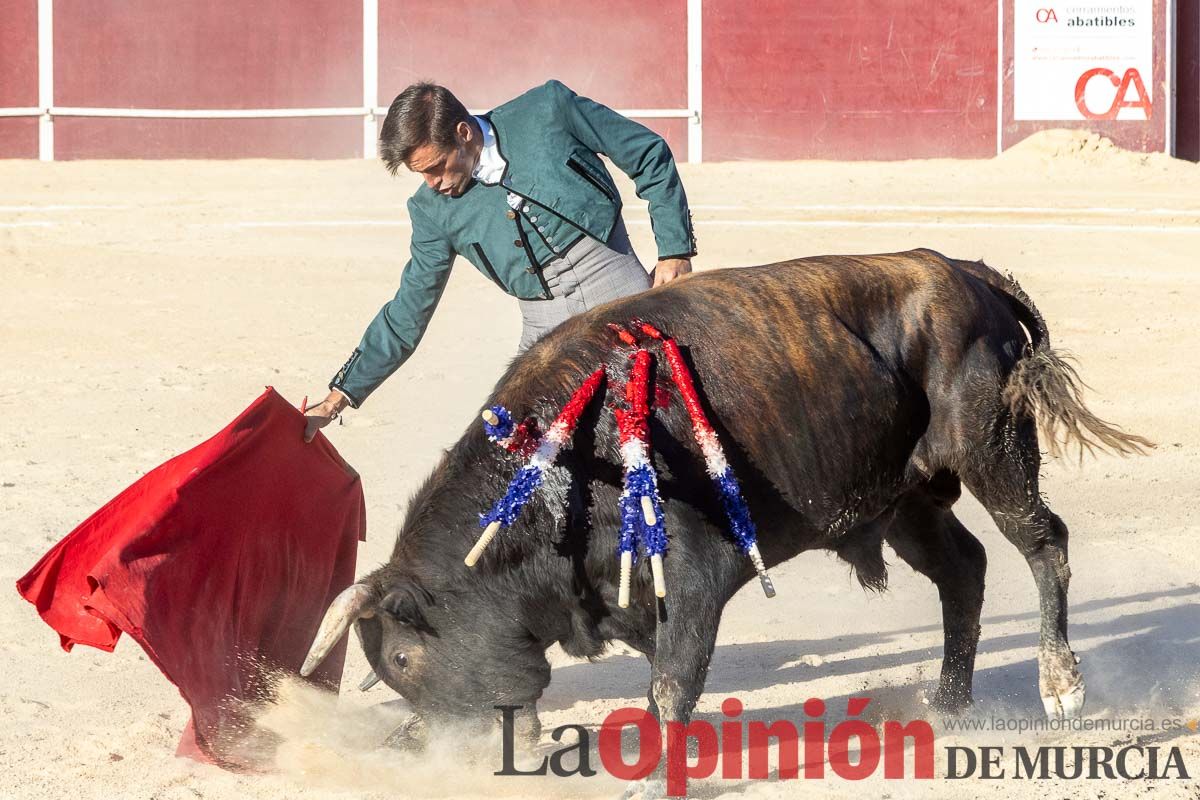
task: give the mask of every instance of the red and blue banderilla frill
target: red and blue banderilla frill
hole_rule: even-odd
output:
[[[625,408],[614,408],[624,471],[617,553],[621,564],[618,605],[628,607],[632,563],[639,550],[649,556],[656,596],[666,597],[663,563],[667,542],[662,505],[650,447],[649,432],[651,353],[640,345],[638,337],[621,325],[608,326],[623,344],[633,347],[631,371],[624,390]],[[515,427],[510,413],[499,404],[483,411],[487,438],[509,451],[530,457],[510,482],[505,494],[489,510],[479,516],[484,530],[464,562],[473,567],[500,528],[510,526],[543,482],[545,475],[571,437],[581,415],[607,374],[601,365],[576,390],[545,433],[538,437],[535,420],[529,419]],[[635,320],[630,327],[660,342],[673,382],[679,391],[709,475],[721,501],[735,543],[750,560],[768,598],[776,594],[758,547],[756,530],[736,476],[727,459],[716,432],[706,416],[691,375],[677,342],[646,322]]]
[[[626,409],[614,408],[619,435],[619,442],[624,471],[624,489],[620,497],[620,532],[618,538],[618,552],[620,560],[619,607],[628,607],[633,558],[639,546],[650,558],[656,597],[665,597],[666,593],[663,560],[667,544],[656,474],[651,457],[648,420],[649,412],[651,353],[640,347],[633,355],[633,363],[625,390]]]

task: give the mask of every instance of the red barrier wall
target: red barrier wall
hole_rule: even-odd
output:
[[[941,156],[978,157],[995,153],[996,35],[996,0],[931,4],[922,0],[894,0],[888,3],[854,0],[838,3],[804,3],[791,0],[761,0],[750,6],[739,0],[703,0],[704,150],[705,160],[830,158],[841,159],[886,159]]]
[[[34,107],[38,105],[37,6],[35,0],[0,0],[0,107]],[[38,155],[37,118],[12,118],[0,117],[0,158],[30,158]]]
[[[702,0],[703,157],[707,161],[735,159],[986,157],[995,153],[997,137],[997,1],[851,0],[833,4],[784,0]],[[165,3],[158,0],[54,0],[55,106],[170,109],[362,107],[362,0],[210,0],[204,3]],[[426,77],[451,87],[470,108],[489,108],[552,76],[614,108],[684,109],[687,105],[687,0],[608,0],[600,4],[552,0],[439,1],[379,0],[379,106],[385,106],[407,84]],[[257,157],[338,158],[361,156],[363,120],[361,116],[230,120],[54,117],[55,158]],[[37,105],[37,0],[0,0],[0,107]],[[1003,143],[1007,146],[1044,127],[1075,126],[1098,130],[1126,148],[1161,149],[1166,139],[1161,105],[1151,125],[1126,122],[1017,122],[1012,119],[1013,16],[1011,0],[1005,4]],[[1200,151],[1200,103],[1196,96],[1196,2],[1179,2],[1179,144],[1181,154]],[[37,151],[37,120],[0,118],[0,157],[33,157]],[[640,120],[665,136],[679,160],[688,158],[686,118]],[[1157,22],[1153,90],[1156,104],[1166,97],[1163,26]],[[1166,0],[1153,0],[1159,21],[1166,14]]]
[[[212,0],[202,3],[164,3],[159,0],[55,0],[55,105],[72,106],[198,109],[359,106],[362,98],[362,3],[315,0],[258,0],[249,11],[240,0]],[[164,120],[55,117],[56,158],[134,157],[138,158],[279,156],[284,157],[355,157],[361,149],[361,119],[353,118],[241,120]]]
[[[615,108],[687,108],[686,0],[650,3],[639,0],[612,0],[602,3],[584,3],[567,0],[530,0],[480,3],[469,0],[447,0],[432,4],[379,0],[380,53],[379,105],[386,107],[405,86],[425,78],[443,84],[470,108],[489,108],[553,77],[580,93]],[[642,119],[638,120],[666,137],[677,159],[686,159],[686,120]],[[455,39],[464,35],[480,40],[479,50],[465,56]]]
[[[1200,2],[1178,2],[1177,39],[1177,68],[1176,72],[1177,88],[1177,128],[1176,155],[1192,161],[1200,161]]]

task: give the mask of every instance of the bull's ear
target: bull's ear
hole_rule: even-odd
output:
[[[420,629],[428,629],[429,626],[424,613],[424,608],[432,604],[434,599],[431,593],[413,579],[406,578],[387,586],[387,592],[379,604],[379,608],[401,622]]]

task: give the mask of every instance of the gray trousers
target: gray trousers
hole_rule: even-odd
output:
[[[518,352],[523,352],[546,333],[568,318],[612,300],[644,291],[651,286],[650,277],[632,249],[623,221],[619,219],[607,244],[586,236],[560,257],[545,266],[543,275],[554,296],[551,300],[518,300],[523,319],[523,327]]]

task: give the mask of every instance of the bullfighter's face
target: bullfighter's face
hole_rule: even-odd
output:
[[[455,142],[446,148],[431,143],[420,146],[413,151],[406,164],[411,171],[419,173],[429,187],[440,194],[452,197],[462,196],[470,184],[481,148],[480,135],[467,123],[459,122],[455,132]]]
[[[496,718],[498,705],[523,705],[531,709],[550,679],[543,647],[521,627],[513,628],[512,614],[505,614],[493,600],[448,592],[430,593],[411,580],[400,580],[383,587],[375,615],[359,620],[357,628],[366,656],[375,674],[407,700],[419,716],[435,731],[438,719],[483,720]]]

